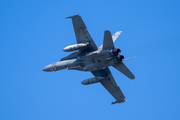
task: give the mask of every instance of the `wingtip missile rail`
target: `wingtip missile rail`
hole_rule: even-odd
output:
[[[127,101],[125,98],[124,100],[112,102],[111,105],[119,103],[122,103]]]

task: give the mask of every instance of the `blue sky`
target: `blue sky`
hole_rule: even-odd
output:
[[[1,69],[0,76],[0,120],[55,120],[59,119],[68,120],[90,120],[94,119],[113,120],[117,120],[121,119],[128,120],[134,119],[141,120],[157,120],[161,119],[166,120],[172,119],[179,120],[180,102],[180,76],[179,71],[180,47],[180,2],[177,0],[130,0],[126,1],[118,0],[95,0],[87,1],[81,0],[59,1],[55,0],[51,1],[40,0],[38,1],[34,0],[28,1],[19,0],[15,1],[8,0],[0,2],[0,56]],[[80,14],[86,25],[90,34],[98,46],[102,45],[104,30],[110,30],[113,34],[118,31],[123,31],[115,43],[116,47],[120,48],[125,58],[137,56],[136,59],[124,62],[134,74],[136,78],[135,80],[130,80],[112,67],[109,67],[117,83],[120,87],[126,98],[127,102],[121,104],[111,105],[114,99],[99,83],[87,86],[79,84],[85,79],[93,77],[90,72],[85,72],[66,70],[48,73],[42,71],[42,68],[51,63],[59,61],[63,57],[69,54],[61,50],[67,46],[76,43],[75,37],[71,20],[64,17]]]

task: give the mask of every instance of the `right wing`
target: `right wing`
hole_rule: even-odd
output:
[[[117,85],[108,67],[105,69],[95,71],[91,71],[92,74],[96,77],[105,77],[105,79],[99,82],[106,88],[106,90],[117,100],[114,102],[112,102],[112,104],[125,102],[126,101],[124,96],[121,90]]]
[[[97,47],[90,35],[88,31],[87,32],[87,28],[82,19],[81,16],[77,15],[73,15],[75,16],[66,17],[66,19],[68,18],[72,18],[73,25],[76,38],[78,44],[79,43],[88,43],[86,42],[90,43],[83,49],[80,51],[93,51],[97,50]]]

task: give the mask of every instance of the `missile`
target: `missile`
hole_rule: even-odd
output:
[[[94,78],[90,78],[82,81],[81,84],[86,85],[87,85],[99,82],[105,78],[103,77],[92,77]]]

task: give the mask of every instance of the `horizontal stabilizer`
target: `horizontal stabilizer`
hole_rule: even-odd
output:
[[[108,31],[108,30],[104,32],[104,38],[103,45],[103,49],[114,48],[114,45],[110,31]]]
[[[126,76],[131,79],[135,79],[135,77],[132,73],[126,66],[123,62],[122,62],[118,64],[113,66],[115,68]]]

